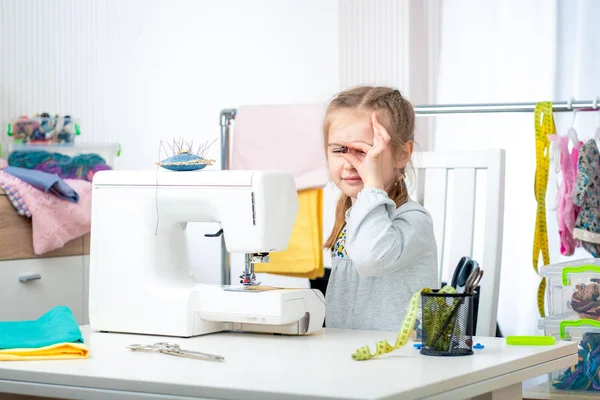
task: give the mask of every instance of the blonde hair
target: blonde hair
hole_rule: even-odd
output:
[[[406,143],[414,140],[415,115],[414,110],[410,102],[406,100],[398,90],[386,87],[361,86],[346,90],[338,94],[328,105],[323,126],[323,131],[325,150],[327,154],[330,127],[336,113],[344,111],[371,113],[377,111],[379,121],[387,130],[391,138],[390,145],[394,155]],[[329,237],[324,244],[325,249],[333,247],[345,223],[345,214],[352,204],[350,197],[342,193],[336,207],[335,222]],[[395,203],[397,208],[408,201],[408,191],[405,181],[405,173],[404,168],[399,171],[398,182],[389,190],[388,195]]]

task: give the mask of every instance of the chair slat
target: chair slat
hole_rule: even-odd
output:
[[[442,274],[444,262],[443,257],[446,223],[446,213],[447,185],[448,171],[445,169],[432,169],[425,171],[420,169],[420,177],[425,180],[424,185],[424,206],[430,214],[434,223],[434,231],[438,252],[438,285],[442,282]]]
[[[448,211],[452,214],[452,224],[450,228],[449,259],[445,263],[449,268],[443,272],[443,276],[451,278],[454,268],[462,256],[472,256],[475,207],[476,169],[472,168],[466,168],[464,169],[455,169],[454,174],[453,197],[453,209]]]

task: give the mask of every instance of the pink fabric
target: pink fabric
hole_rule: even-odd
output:
[[[580,140],[577,145],[572,150],[570,155],[573,169],[571,170],[573,171],[569,176],[569,189],[566,193],[566,198],[570,201],[567,201],[567,206],[565,212],[565,224],[570,236],[573,237],[573,232],[580,209],[573,201],[578,171],[579,159],[579,150],[584,143]],[[580,245],[579,241],[575,240],[575,247],[579,247]]]
[[[7,173],[0,171],[0,184],[9,187],[20,196],[20,198],[31,214],[33,234],[33,241],[34,253],[38,255],[63,247],[68,242],[90,232],[91,218],[91,202],[92,184],[88,181],[77,179],[65,179],[64,181],[80,194],[78,203],[73,203],[59,198],[52,194],[46,193]]]
[[[0,159],[0,169],[6,168],[8,165],[7,161],[1,158]]]
[[[556,209],[560,240],[561,242],[560,249],[561,255],[573,255],[575,248],[580,245],[577,240],[573,238],[573,231],[579,209],[572,201],[577,177],[578,151],[583,143],[580,141],[570,154],[568,149],[569,139],[567,136],[553,135],[549,135],[550,140],[555,142],[558,147],[560,167],[562,175],[562,182],[557,192],[557,211]]]
[[[328,182],[328,175],[323,140],[322,129],[325,107],[320,105],[269,105],[265,106],[243,106],[237,109],[234,131],[232,137],[232,152],[231,169],[262,170],[278,170],[288,172],[294,175],[297,190],[322,187]]]

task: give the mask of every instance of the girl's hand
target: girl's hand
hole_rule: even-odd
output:
[[[345,160],[352,164],[359,174],[365,187],[384,189],[383,174],[383,154],[388,147],[391,137],[385,128],[378,122],[377,113],[372,113],[372,122],[374,134],[374,138],[372,146],[363,142],[353,142],[345,144],[348,148],[357,150],[365,154],[363,160],[350,152],[341,154]]]

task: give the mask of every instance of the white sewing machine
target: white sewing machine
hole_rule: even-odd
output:
[[[298,206],[296,188],[292,175],[286,173],[257,171],[203,171],[183,172],[153,171],[102,171],[94,174],[93,185],[90,260],[89,315],[91,329],[102,331],[188,337],[221,331],[243,331],[300,335],[320,331],[325,317],[325,303],[321,291],[310,289],[286,289],[260,286],[255,280],[254,262],[268,262],[268,253],[286,249],[293,228]],[[241,277],[243,284],[226,286],[199,283],[191,273],[186,229],[187,222],[215,222],[220,224],[227,251],[246,253],[246,265]],[[221,238],[214,237],[215,246],[221,246]]]

